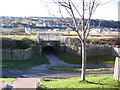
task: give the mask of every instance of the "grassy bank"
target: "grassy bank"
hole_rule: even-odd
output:
[[[102,56],[98,55],[100,56],[88,56],[87,59],[87,63],[90,64],[107,64],[114,65],[115,61],[115,56]],[[77,55],[69,53],[62,53],[57,56],[63,61],[67,63],[74,64],[81,64],[81,57]]]
[[[43,64],[48,64],[49,63],[48,60],[41,56],[34,56],[29,59],[27,60],[22,61],[24,60],[13,60],[15,61],[9,60],[3,60],[2,63],[2,68],[6,68],[17,69],[29,69],[33,67],[34,66],[40,65]]]
[[[41,88],[46,89],[44,90],[49,89],[53,88],[52,89],[52,90],[56,88],[64,88],[62,89],[67,88],[88,88],[92,90],[92,88],[103,88],[101,89],[106,88],[120,88],[120,82],[113,80],[113,75],[98,75],[96,76],[87,76],[87,81],[80,81],[80,78],[76,78],[66,79],[61,79],[42,81],[41,84]]]
[[[64,71],[81,71],[83,69],[75,68],[49,68],[49,70],[53,70]],[[99,71],[108,70],[108,68],[99,68],[95,69],[86,69],[86,71]]]
[[[16,78],[0,78],[0,82],[12,82],[16,81]]]

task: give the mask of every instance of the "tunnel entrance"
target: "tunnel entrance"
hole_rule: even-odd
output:
[[[50,46],[45,46],[44,48],[43,46],[42,53],[43,54],[56,54],[57,53],[54,47]]]

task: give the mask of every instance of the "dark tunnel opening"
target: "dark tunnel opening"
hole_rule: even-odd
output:
[[[45,54],[56,54],[57,53],[54,47],[50,46],[45,46],[42,50],[42,51],[43,56]]]

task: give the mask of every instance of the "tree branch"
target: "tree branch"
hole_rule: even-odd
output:
[[[87,39],[88,35],[89,35],[90,27],[90,19],[92,15],[95,11],[97,7],[98,7],[100,3],[94,1],[97,1],[95,0],[94,0],[92,4],[92,5],[91,7],[91,2],[89,2],[89,17],[86,24],[86,28],[85,32],[86,32],[85,38]],[[95,4],[96,4],[96,5],[95,6]]]
[[[69,5],[72,16],[74,24],[75,24],[75,27],[77,27],[77,22],[72,8],[71,3],[70,1],[69,4]],[[77,30],[78,29],[74,30],[77,31]]]
[[[73,3],[74,2],[71,2],[76,11],[80,17],[81,19],[82,17],[82,16],[76,7]]]

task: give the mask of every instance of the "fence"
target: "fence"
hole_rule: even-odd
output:
[[[32,48],[27,48],[29,49],[16,50],[2,50],[2,60],[25,60],[29,59],[32,55]]]

